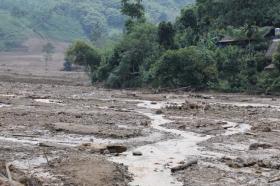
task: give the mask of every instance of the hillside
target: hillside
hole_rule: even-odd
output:
[[[77,38],[89,38],[94,35],[107,37],[118,33],[122,30],[124,19],[119,10],[120,0],[83,0],[79,1],[71,0],[12,0],[1,0],[0,3],[0,50],[6,50],[20,46],[23,40],[34,35],[61,41],[71,41]],[[173,20],[179,13],[181,8],[189,3],[195,2],[192,0],[160,0],[156,1],[152,0],[143,0],[148,13],[147,17],[153,22],[158,22],[162,20]]]

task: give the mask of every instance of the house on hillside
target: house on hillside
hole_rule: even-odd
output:
[[[265,55],[266,58],[271,59],[273,58],[273,56],[277,51],[280,45],[280,39],[273,39]]]
[[[276,67],[272,62],[274,54],[275,54],[280,46],[280,28],[270,27],[272,26],[266,26],[268,27],[263,27],[259,28],[257,33],[250,38],[251,39],[244,37],[238,37],[240,38],[229,36],[225,36],[216,44],[220,47],[233,46],[237,46],[242,47],[244,48],[248,46],[250,42],[252,42],[257,41],[261,39],[266,39],[264,40],[269,41],[270,44],[265,55],[267,59],[271,64],[265,67],[264,71],[273,71]]]
[[[259,38],[263,38],[267,40],[272,40],[276,38],[280,38],[280,28],[276,28],[269,26],[265,26],[267,27],[263,27],[259,28],[258,33],[252,36],[252,38],[242,37],[225,36],[220,40],[218,41],[217,45],[221,47],[236,45],[235,46],[245,47],[251,42],[258,40]]]
[[[248,45],[249,41],[248,39],[235,38],[230,36],[224,36],[220,41],[219,40],[217,44],[219,47],[223,47],[235,45],[244,47]]]
[[[271,64],[267,66],[263,69],[268,72],[268,71],[272,71],[276,69],[276,68],[275,64]]]

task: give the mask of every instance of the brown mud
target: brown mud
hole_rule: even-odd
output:
[[[194,186],[215,185],[280,185],[280,97],[256,96],[237,94],[195,93],[182,92],[154,94],[149,91],[110,90],[89,86],[88,81],[82,72],[64,72],[60,71],[62,64],[59,54],[47,72],[43,70],[44,64],[37,64],[39,57],[14,57],[4,54],[0,61],[0,185],[39,185],[75,185],[118,186],[129,185],[151,186],[158,185],[165,186],[190,185]]]

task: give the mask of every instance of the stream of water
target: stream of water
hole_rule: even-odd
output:
[[[178,136],[177,138],[152,144],[142,146],[125,153],[118,157],[113,157],[111,160],[118,163],[122,163],[128,167],[130,172],[134,175],[134,179],[131,183],[132,186],[152,186],[157,185],[164,186],[168,186],[172,185],[177,186],[181,186],[184,184],[178,181],[171,174],[170,168],[179,165],[180,161],[190,160],[197,156],[204,156],[205,154],[197,144],[210,138],[212,136],[202,136],[195,133],[166,128],[161,126],[172,121],[165,119],[163,115],[154,114],[151,109],[158,109],[164,106],[164,104],[152,104],[152,102],[144,101],[138,105],[139,109],[138,112],[148,117],[153,121],[151,127],[162,132],[166,132]],[[228,127],[227,132],[223,135],[230,135],[244,132],[250,129],[250,126],[246,124],[239,124],[230,122],[227,126]],[[134,150],[143,153],[143,156],[133,156]],[[208,156],[211,156],[211,152],[209,152]]]

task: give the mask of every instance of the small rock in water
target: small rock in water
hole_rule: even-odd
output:
[[[264,127],[262,131],[263,132],[271,132],[272,130],[272,129],[268,127]]]
[[[145,127],[149,126],[149,125],[148,121],[144,121],[140,123],[141,126],[145,126]]]
[[[185,161],[181,161],[177,164],[181,164],[181,165],[185,164]]]
[[[261,143],[254,143],[249,146],[249,150],[257,150],[258,148],[267,149],[271,148],[273,146],[271,144]]]
[[[104,156],[105,155],[110,154],[110,151],[106,149],[106,150],[103,151]]]
[[[109,145],[108,144],[107,149],[110,153],[122,153],[126,151],[127,149],[127,147],[122,145]]]
[[[157,109],[156,114],[162,114],[164,112],[162,110],[158,110]]]
[[[136,152],[133,152],[133,156],[142,156],[143,155],[142,152],[138,151],[134,151]]]
[[[192,166],[198,164],[198,160],[197,159],[193,159],[195,160],[192,160],[176,167],[171,168],[171,172],[173,173],[179,171],[187,169],[187,168]]]
[[[182,125],[178,127],[178,129],[185,130],[186,129],[186,125]]]

